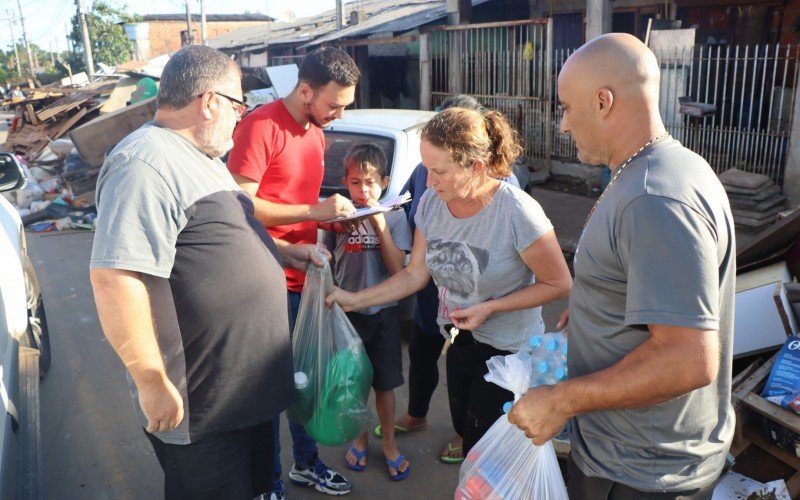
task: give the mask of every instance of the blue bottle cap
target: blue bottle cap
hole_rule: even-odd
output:
[[[529,342],[531,347],[535,349],[536,349],[540,348],[542,344],[542,340],[541,336],[537,335],[535,335],[531,337]]]
[[[504,413],[508,413],[512,407],[513,406],[513,402],[505,402],[502,408]]]

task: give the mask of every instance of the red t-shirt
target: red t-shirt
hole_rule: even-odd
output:
[[[233,135],[234,147],[230,152],[227,164],[229,170],[233,173],[259,181],[258,198],[281,204],[317,204],[324,173],[324,136],[321,129],[312,124],[306,130],[293,118],[282,101],[278,100],[260,107],[245,117],[238,125]],[[272,236],[291,243],[317,243],[317,221],[307,221],[299,223],[266,228]],[[286,269],[287,286],[291,291],[302,292],[305,273],[291,269]]]

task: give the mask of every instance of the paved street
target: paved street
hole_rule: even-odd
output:
[[[134,417],[123,368],[100,330],[88,280],[88,262],[91,250],[92,232],[65,232],[38,234],[28,233],[29,248],[42,285],[51,333],[53,365],[42,385],[42,418],[46,493],[48,497],[63,500],[108,499],[153,499],[162,497],[161,471],[149,445]],[[402,483],[393,483],[388,480],[378,440],[370,442],[368,469],[358,474],[347,471],[355,486],[350,499],[392,499],[409,498],[450,499],[457,481],[459,467],[440,463],[436,458],[438,451],[452,433],[446,401],[446,389],[442,382],[434,395],[429,429],[424,432],[403,436],[399,440],[401,450],[412,464],[412,474]],[[321,448],[321,456],[328,463],[342,469],[346,446],[335,448]],[[284,421],[282,434],[284,471],[291,467],[288,429]],[[289,486],[289,499],[324,498],[322,494]],[[548,326],[552,327],[564,303],[546,307],[545,316]],[[398,391],[398,416],[406,409],[408,391],[404,387]],[[440,361],[440,371],[444,382],[444,363]],[[404,361],[407,369],[407,356],[404,350]]]

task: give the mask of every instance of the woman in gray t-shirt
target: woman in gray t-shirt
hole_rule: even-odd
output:
[[[502,405],[513,398],[512,393],[485,381],[486,361],[493,356],[514,353],[526,344],[531,335],[544,332],[540,306],[568,296],[571,278],[551,225],[538,203],[524,192],[496,179],[510,174],[510,164],[521,152],[515,133],[501,113],[495,112],[484,113],[460,108],[451,108],[438,114],[428,122],[422,132],[421,156],[428,173],[428,189],[421,202],[415,219],[417,226],[410,262],[407,267],[379,285],[352,294],[337,288],[327,299],[329,304],[335,302],[347,311],[396,300],[421,290],[432,277],[439,291],[438,321],[444,335],[451,336],[452,325],[460,329],[447,355],[448,396],[454,428],[463,438],[463,451],[465,455],[502,413]]]

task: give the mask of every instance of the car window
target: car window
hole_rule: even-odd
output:
[[[324,158],[325,164],[324,176],[321,191],[321,197],[328,197],[335,193],[345,196],[349,196],[347,188],[343,184],[341,180],[344,174],[343,160],[346,154],[353,145],[365,143],[375,144],[383,150],[387,159],[387,171],[391,176],[394,154],[395,142],[393,138],[363,133],[357,133],[325,131],[326,146]]]

